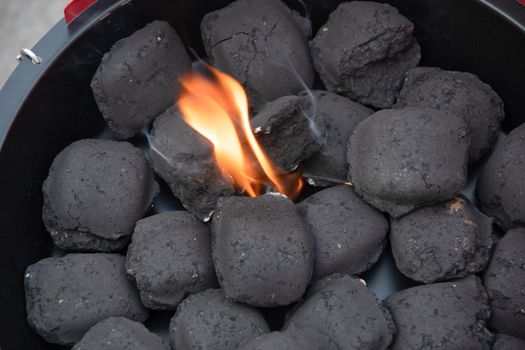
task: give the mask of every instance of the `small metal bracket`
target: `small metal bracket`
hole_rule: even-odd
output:
[[[29,58],[34,65],[42,63],[42,58],[40,57],[31,50],[27,48],[23,48],[22,50],[21,48],[19,55],[15,58],[20,61],[25,58]]]

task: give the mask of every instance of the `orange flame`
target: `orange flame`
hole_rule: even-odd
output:
[[[264,189],[268,185],[291,198],[295,198],[300,192],[303,186],[303,182],[299,171],[287,174],[277,169],[267,157],[255,137],[251,129],[247,96],[241,85],[232,77],[210,66],[205,66],[212,78],[193,72],[182,78],[183,92],[177,103],[185,122],[207,139],[214,145],[215,158],[220,168],[234,179],[236,185],[252,197],[259,195]],[[256,164],[252,161],[255,156]]]

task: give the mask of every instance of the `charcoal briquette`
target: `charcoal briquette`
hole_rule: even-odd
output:
[[[335,350],[335,347],[330,347],[325,337],[312,330],[306,331],[295,331],[275,332],[264,334],[247,343],[239,349],[241,350],[331,350]]]
[[[173,211],[155,215],[138,221],[133,234],[131,243],[128,249],[126,264],[127,273],[136,283],[139,290],[142,303],[148,308],[174,310],[186,293],[195,293],[210,288],[216,287],[217,283],[211,257],[211,236],[209,226],[204,223],[186,211]]]
[[[112,317],[98,323],[89,329],[89,330],[77,344],[71,350],[166,350],[168,349],[160,337],[152,333],[141,323],[122,317]]]
[[[414,280],[425,283],[464,277],[469,274],[483,271],[490,260],[493,245],[492,232],[492,219],[479,212],[466,197],[459,196],[451,200],[434,205],[420,208],[402,217],[391,220],[390,241],[396,265],[403,274]]]
[[[518,338],[517,338],[503,334],[497,334],[495,337],[495,341],[493,345],[493,350],[521,350],[525,349],[525,340]]]
[[[84,139],[73,143],[60,152],[52,163],[48,176],[43,185],[43,221],[54,242],[58,247],[66,250],[87,251],[114,251],[122,249],[128,242],[136,222],[143,216],[158,190],[158,186],[153,179],[153,174],[145,157],[140,149],[133,147],[130,143],[104,140]]]
[[[361,1],[343,2],[330,16],[328,22],[321,27],[311,43],[311,53],[315,68],[319,74],[327,90],[346,96],[360,103],[382,109],[391,107],[394,103],[402,84],[405,73],[419,64],[420,56],[420,48],[412,34],[415,26],[390,5],[373,2]]]
[[[200,293],[191,295],[180,304],[170,324],[170,342],[175,349],[196,350],[212,349],[217,350],[234,350],[250,340],[270,331],[268,326],[262,314],[255,308],[228,300],[219,289],[211,289]]]
[[[127,139],[138,133],[145,125],[171,105],[180,91],[178,78],[191,68],[191,61],[183,43],[175,31],[167,22],[159,21],[154,21],[127,37],[120,40],[111,47],[110,51],[105,54],[92,80],[91,85],[96,102],[103,116],[116,137],[120,139]]]
[[[308,228],[314,237],[315,245],[315,258],[313,279],[317,280],[333,273],[345,273],[350,275],[359,274],[369,269],[377,261],[383,250],[388,230],[388,222],[382,213],[368,204],[355,194],[351,187],[345,185],[341,185],[322,190],[309,197],[305,200],[298,204],[298,211],[304,218]]]
[[[398,292],[386,299],[385,303],[392,315],[398,330],[391,348],[393,350],[446,349],[474,349],[491,350],[492,335],[486,327],[486,322],[490,316],[487,294],[479,278],[473,275],[465,278],[449,282],[444,282],[414,287]]]
[[[350,146],[347,154],[350,166],[349,177],[353,184],[356,192],[370,204],[394,217],[398,217],[411,211],[416,208],[452,198],[461,190],[466,182],[469,138],[463,121],[444,112],[431,109],[423,109],[416,107],[407,107],[403,109],[380,111],[367,118],[360,123],[350,138]]]
[[[148,316],[148,311],[141,305],[138,293],[135,287],[127,277],[125,269],[125,258],[117,254],[112,254],[94,253],[96,254],[69,254],[59,258],[52,257],[44,259],[28,267],[24,278],[27,316],[28,323],[36,332],[48,342],[56,344],[71,345],[79,341],[90,327],[107,318],[120,316],[141,322],[145,321]]]
[[[484,275],[483,280],[488,292],[492,311],[490,322],[490,327],[501,333],[525,339],[525,228],[518,228],[509,231],[500,239],[495,248],[494,254]]]
[[[299,299],[303,294],[311,278],[314,259],[314,250],[313,239],[305,227],[292,201],[279,194],[267,194],[255,198],[241,197],[220,198],[212,222],[212,251],[214,266],[221,286],[226,296],[235,301],[242,302],[259,307],[269,307],[287,305]]]
[[[304,299],[293,311],[285,323],[284,330],[315,330],[329,340],[328,346],[341,350],[383,350],[388,348],[396,331],[392,318],[389,312],[376,297],[366,286],[364,281],[347,275],[339,274],[333,274],[315,283],[309,290]]]
[[[293,95],[313,85],[314,75],[305,32],[308,33],[309,23],[306,19],[301,19],[279,0],[238,0],[223,8],[206,14],[201,24],[202,39],[209,59],[213,65],[236,78],[245,88],[249,96],[251,104],[257,109],[266,103],[282,96]]]

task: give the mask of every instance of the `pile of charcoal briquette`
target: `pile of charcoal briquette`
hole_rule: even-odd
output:
[[[95,100],[113,135],[112,139],[85,139],[74,142],[56,156],[43,187],[43,222],[61,253],[28,266],[25,276],[28,323],[49,343],[72,345],[75,350],[133,349],[300,350],[525,349],[525,124],[500,138],[500,125],[504,117],[503,103],[493,89],[473,74],[419,66],[420,48],[413,35],[414,25],[393,7],[380,3],[357,1],[342,3],[313,35],[310,21],[277,0],[239,0],[203,17],[201,35],[209,63],[236,78],[246,89],[252,107],[252,130],[272,161],[286,172],[303,166],[310,195],[295,203],[277,192],[250,198],[238,193],[230,177],[215,164],[212,145],[184,122],[173,98],[181,92],[179,77],[193,68],[187,49],[170,24],[157,20],[118,42],[104,56],[91,82]],[[386,248],[391,250],[398,269],[416,285],[379,300],[360,277],[376,263]],[[172,310],[168,342],[143,326],[151,310]],[[170,195],[179,199],[186,210],[154,210],[155,197]],[[475,168],[481,168],[474,194],[463,191]],[[149,142],[142,150],[137,143],[141,138]]]

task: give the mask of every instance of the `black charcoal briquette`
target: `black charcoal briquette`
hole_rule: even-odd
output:
[[[452,198],[463,188],[467,178],[467,154],[469,142],[464,121],[441,111],[411,107],[402,109],[379,111],[361,122],[350,138],[348,157],[350,166],[349,177],[354,185],[355,191],[368,202],[380,210],[388,212],[393,218],[408,213],[415,208]]]
[[[317,280],[333,273],[359,274],[367,270],[377,261],[383,250],[388,229],[388,222],[382,213],[368,204],[359,197],[355,193],[349,186],[342,185],[325,189],[309,197],[298,205],[298,211],[304,218],[308,228],[314,238],[316,254],[315,258],[313,279]]]
[[[251,126],[261,145],[272,161],[283,170],[290,171],[295,169],[299,163],[317,153],[324,143],[326,136],[326,126],[322,115],[313,113],[312,102],[308,96],[285,96],[268,103],[264,107],[251,121]]]
[[[127,277],[125,269],[125,259],[122,255],[97,253],[95,254],[69,254],[59,258],[46,258],[28,267],[25,274],[25,290],[27,317],[28,322],[35,331],[48,342],[56,344],[70,345],[78,342],[90,327],[107,318],[120,316],[143,322],[148,316],[148,311],[141,305],[138,293],[135,287]]]
[[[134,147],[129,143],[104,140],[85,139],[73,143],[60,152],[53,162],[48,176],[43,185],[43,221],[57,247],[67,250],[88,251],[115,251],[123,248],[128,242],[136,222],[144,215],[158,189],[158,185],[153,181],[153,174],[145,157],[140,149]]]
[[[142,303],[147,307],[153,309],[175,309],[186,293],[196,293],[216,286],[217,284],[211,256],[211,236],[209,226],[205,224],[189,213],[184,211],[173,211],[155,215],[138,221],[133,234],[131,243],[128,249],[126,264],[127,272],[136,283],[139,290]]]
[[[503,103],[494,90],[472,73],[442,70],[438,68],[418,67],[408,71],[394,109],[409,106],[416,106],[424,108],[432,108],[450,112],[455,116],[464,120],[468,128],[470,138],[469,155],[469,162],[473,164],[489,151],[497,139],[500,132],[500,124],[504,117]]]
[[[306,331],[296,331],[274,332],[265,334],[258,337],[242,346],[239,350],[331,350],[331,349],[335,350],[335,347],[330,347],[327,340],[324,337],[312,330]]]
[[[471,273],[477,273],[484,270],[490,258],[493,244],[492,233],[492,219],[479,212],[466,198],[459,196],[451,200],[438,204],[421,208],[399,218],[391,220],[390,241],[396,265],[403,274],[414,280],[425,283],[431,283],[437,281],[463,277]]]
[[[315,330],[329,340],[329,345],[340,350],[387,350],[392,341],[396,328],[388,311],[370,290],[366,286],[364,281],[347,275],[333,274],[319,281],[310,288],[305,298],[296,308],[285,322],[284,330]]]
[[[313,70],[304,29],[309,27],[307,20],[301,19],[279,0],[237,0],[226,7],[207,14],[201,24],[202,37],[206,51],[211,63],[218,68],[233,76],[246,88],[251,104],[258,108],[268,102],[282,96],[292,95],[312,86],[314,78]]]
[[[484,275],[483,280],[488,292],[492,311],[490,322],[491,327],[501,333],[525,339],[525,228],[519,228],[508,231],[498,242],[489,265]]]
[[[151,332],[141,323],[122,317],[113,317],[98,323],[89,330],[77,344],[71,350],[168,350],[161,338]]]
[[[472,349],[491,350],[492,335],[485,326],[490,314],[487,294],[479,278],[472,275],[459,280],[414,287],[396,293],[389,297],[385,302],[393,317],[398,330],[390,350],[450,349]]]
[[[525,170],[525,123],[519,127],[515,129],[498,145],[489,159],[483,167],[477,183],[476,193],[479,200],[481,210],[488,215],[494,217],[497,224],[506,230],[516,227],[525,226],[525,182],[524,178]]]
[[[257,309],[226,299],[219,289],[211,289],[190,296],[177,307],[177,311],[170,324],[170,338],[172,346],[177,350],[233,350],[237,349],[243,344],[265,333],[269,332],[269,328],[263,316]]]
[[[267,307],[287,305],[299,299],[303,294],[311,278],[314,259],[314,250],[313,239],[305,227],[293,203],[282,195],[276,194],[267,194],[255,198],[241,197],[232,197],[220,199],[212,221],[212,252],[215,270],[224,293],[230,299],[259,307]]]
[[[495,337],[495,341],[493,345],[493,350],[521,350],[525,349],[525,340],[502,334],[497,334]]]
[[[151,158],[155,170],[166,182],[175,196],[180,200],[186,209],[202,220],[208,221],[214,210],[218,198],[232,195],[234,190],[232,181],[221,172],[214,161],[212,146],[205,138],[200,135],[183,120],[180,111],[173,105],[154,121],[153,127],[150,138],[150,144],[152,149]]]
[[[392,106],[401,87],[405,72],[417,65],[420,59],[420,48],[412,34],[415,26],[390,5],[373,2],[360,1],[344,2],[331,14],[327,23],[321,27],[311,44],[311,51],[315,68],[319,74],[327,90],[347,96],[360,103],[378,108],[388,108]]]
[[[180,89],[178,79],[182,74],[191,68],[191,61],[181,40],[175,31],[167,22],[159,21],[154,21],[126,38],[120,40],[111,47],[110,51],[105,54],[99,67],[91,83],[96,102],[103,116],[116,137],[120,139],[126,139],[135,135],[150,121],[161,113],[173,103]]]

